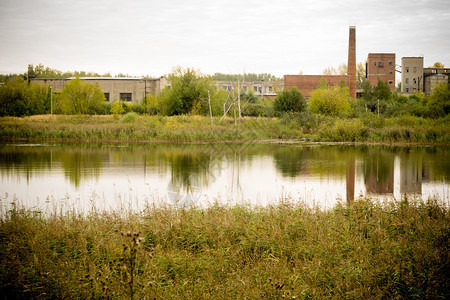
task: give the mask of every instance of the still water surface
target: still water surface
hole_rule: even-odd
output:
[[[184,206],[189,205],[206,206],[213,203],[263,205],[275,204],[284,198],[326,208],[333,207],[338,201],[349,202],[360,195],[391,199],[406,194],[427,197],[436,195],[449,205],[450,152],[447,148],[321,145],[277,144],[213,145],[129,145],[125,146],[78,144],[0,144],[0,204],[2,213],[9,209],[13,200],[28,208],[35,208],[47,213],[71,211],[79,212],[121,210],[142,210],[148,205],[166,204]]]

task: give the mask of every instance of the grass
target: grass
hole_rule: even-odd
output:
[[[209,117],[195,116],[175,116],[171,117],[153,116],[139,116],[135,114],[127,114],[120,121],[111,116],[65,116],[61,115],[53,116],[48,115],[19,118],[7,117],[0,118],[0,139],[7,140],[62,140],[95,141],[164,142],[206,142],[272,140],[299,140],[341,142],[352,142],[423,143],[450,144],[450,117],[435,120],[412,117],[402,117],[387,119],[379,119],[375,117],[356,119],[344,119],[325,117],[306,116],[283,118],[266,118],[244,117],[241,123],[236,125],[230,117],[221,121],[218,117],[214,118],[212,126]]]
[[[204,209],[188,208],[151,207],[140,213],[130,213],[125,217],[115,212],[104,214],[96,213],[86,216],[71,214],[44,217],[38,212],[15,207],[2,216],[0,227],[0,291],[5,299],[26,298],[48,299],[59,298],[77,299],[100,298],[234,299],[239,298],[299,299],[320,298],[352,299],[359,298],[422,298],[445,299],[450,298],[449,275],[449,239],[450,231],[448,207],[435,199],[424,201],[405,198],[398,201],[383,203],[362,198],[348,205],[339,205],[330,211],[310,208],[285,200],[280,205],[261,208],[214,206]]]

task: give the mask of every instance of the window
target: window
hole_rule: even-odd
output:
[[[393,81],[389,81],[389,85],[392,85],[393,83]]]
[[[258,87],[257,86],[253,86],[255,92],[259,91],[258,90]]]
[[[377,64],[375,60],[374,65],[375,67]]]
[[[392,75],[393,73],[393,71],[390,71],[389,74]]]
[[[247,92],[248,88],[247,86],[243,86],[244,91]]]
[[[379,67],[383,67],[383,63],[380,61],[378,65]]]
[[[409,78],[406,78],[405,80],[405,84],[409,84]]]
[[[416,78],[413,78],[413,84],[417,84]]]
[[[416,92],[416,88],[415,89],[414,87],[413,92]]]
[[[108,93],[104,93],[105,98],[108,103],[110,99],[110,94]]]
[[[132,101],[132,93],[120,93],[120,100],[123,101]]]
[[[406,67],[406,73],[409,73],[409,67]]]
[[[405,91],[408,93],[409,92],[409,88],[405,88]]]
[[[272,92],[273,89],[272,86],[269,86],[268,88],[269,92]]]
[[[417,71],[417,67],[413,67],[413,73],[416,73]]]
[[[389,61],[389,65],[392,65],[394,63],[391,61]]]

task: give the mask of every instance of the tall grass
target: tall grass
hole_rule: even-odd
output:
[[[101,141],[110,141],[114,140],[135,142],[160,141],[194,142],[263,140],[290,139],[306,139],[314,141],[347,142],[397,142],[420,143],[437,143],[446,144],[450,143],[450,117],[434,120],[408,116],[386,119],[369,114],[357,119],[343,119],[303,113],[297,114],[286,114],[280,119],[276,118],[244,117],[241,123],[237,123],[231,118],[221,120],[216,116],[211,124],[210,118],[198,116],[174,116],[170,117],[154,116],[139,116],[134,113],[129,113],[119,121],[110,116],[36,116],[21,118],[4,117],[0,119],[0,139],[6,140],[25,139],[37,139]]]
[[[331,210],[320,210],[285,201],[278,205],[261,208],[214,206],[205,209],[189,208],[150,207],[141,213],[123,217],[115,213],[80,216],[73,214],[60,215],[44,218],[37,212],[14,208],[2,216],[0,228],[0,292],[5,299],[26,298],[50,299],[57,298],[164,298],[173,299],[298,298],[434,298],[449,298],[449,242],[450,228],[448,207],[433,199],[426,201],[405,198],[398,202],[381,203],[362,198],[349,205],[339,205]]]

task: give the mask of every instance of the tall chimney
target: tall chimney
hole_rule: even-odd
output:
[[[356,98],[356,27],[354,26],[350,26],[349,29],[349,39],[348,60],[348,69],[347,73],[350,77],[350,83],[349,88],[350,96],[354,98]]]

